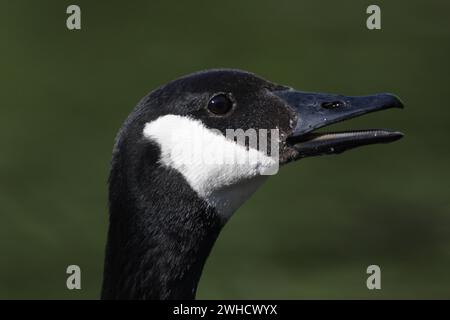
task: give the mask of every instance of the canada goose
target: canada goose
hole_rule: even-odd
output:
[[[193,150],[193,135],[201,134],[203,147],[240,154],[255,151],[252,147],[240,145],[224,136],[226,129],[278,129],[279,160],[280,165],[309,156],[339,153],[351,148],[369,144],[390,142],[403,137],[400,132],[377,129],[318,134],[315,130],[330,124],[371,112],[389,108],[402,108],[402,103],[394,95],[388,94],[354,97],[330,94],[300,92],[285,86],[272,83],[250,73],[237,70],[209,70],[179,78],[153,91],[142,99],[128,117],[117,135],[113,152],[109,185],[109,201],[110,219],[105,261],[102,299],[194,299],[203,266],[221,229],[232,214],[265,180],[264,170],[273,165],[271,154],[253,163],[241,164],[209,164],[179,161],[183,151]]]

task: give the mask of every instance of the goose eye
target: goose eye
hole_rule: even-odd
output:
[[[208,104],[208,110],[214,114],[219,115],[223,115],[227,113],[232,109],[233,105],[233,103],[228,95],[222,93],[216,95],[211,98]]]

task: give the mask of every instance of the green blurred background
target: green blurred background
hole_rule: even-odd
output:
[[[449,107],[450,5],[449,1],[376,1],[382,11],[382,31],[369,31],[365,25],[367,7],[372,1],[168,1],[34,1],[0,0],[0,145],[0,298],[30,298],[95,299],[99,297],[107,223],[106,186],[113,139],[122,122],[140,98],[156,87],[183,74],[214,67],[232,67],[252,71],[270,80],[304,90],[359,95],[387,91],[399,95],[408,107],[404,110],[391,110],[341,124],[339,128],[387,127],[406,132],[406,138],[394,144],[367,147],[338,156],[307,159],[290,165],[268,181],[234,216],[224,229],[205,266],[197,298],[450,298],[450,192]],[[82,31],[66,30],[66,7],[75,2],[82,9]],[[70,263],[82,267],[82,290],[67,291],[65,270]],[[369,291],[366,287],[366,267],[372,264],[381,265],[383,290]]]

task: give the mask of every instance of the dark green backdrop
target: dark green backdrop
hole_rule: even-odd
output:
[[[366,8],[372,1],[151,1],[0,1],[0,298],[99,298],[107,220],[106,185],[114,136],[127,114],[140,98],[155,87],[186,73],[213,67],[230,67],[248,70],[274,81],[305,90],[359,95],[386,91],[400,95],[407,107],[404,111],[391,110],[336,126],[340,128],[379,127],[396,128],[406,133],[406,137],[397,143],[363,148],[343,155],[309,159],[290,165],[268,181],[235,215],[224,229],[207,263],[199,288],[198,298],[450,298],[450,184],[449,115],[450,2],[444,1],[375,1],[382,9],[382,31],[370,31],[365,28]],[[67,291],[65,270],[68,264],[79,264],[82,269],[82,291]],[[82,12],[82,31],[66,30],[66,7],[73,3],[80,5]],[[366,287],[366,266],[380,264],[382,272],[382,291],[369,291]]]

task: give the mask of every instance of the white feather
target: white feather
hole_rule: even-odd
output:
[[[186,117],[175,115],[165,115],[145,125],[143,132],[144,137],[158,144],[161,150],[160,163],[165,166],[176,170],[182,174],[191,187],[195,191],[221,214],[226,220],[265,180],[264,173],[278,166],[277,161],[262,152],[252,148],[247,148],[227,138],[215,130],[206,128],[201,121]]]

